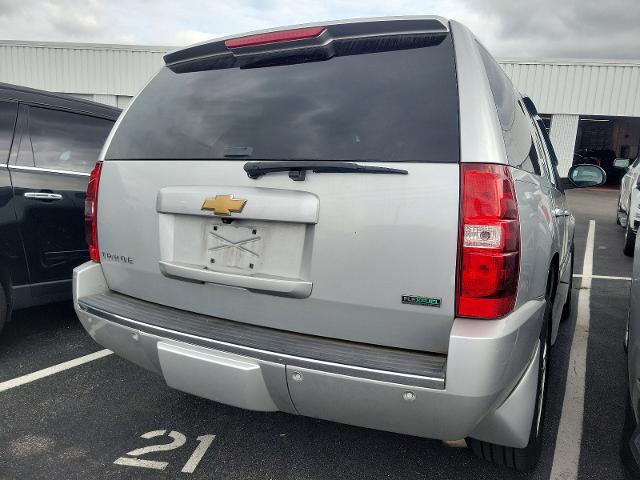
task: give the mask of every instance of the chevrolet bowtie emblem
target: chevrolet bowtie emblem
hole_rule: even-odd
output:
[[[228,216],[233,212],[240,213],[248,200],[242,199],[234,199],[232,195],[217,195],[213,198],[206,198],[200,209],[212,211],[216,215]]]

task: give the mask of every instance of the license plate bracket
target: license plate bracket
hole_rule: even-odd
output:
[[[209,263],[207,268],[214,269],[218,267],[239,269],[250,272],[259,270],[263,259],[263,242],[266,231],[265,227],[228,225],[224,224],[208,224],[206,234],[206,257]]]

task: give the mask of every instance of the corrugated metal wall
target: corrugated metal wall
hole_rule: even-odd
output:
[[[574,152],[579,118],[577,115],[553,114],[550,135],[551,141],[559,161],[558,170],[561,176],[566,176],[573,162]]]
[[[35,88],[87,97],[112,105],[122,106],[144,86],[148,80],[163,64],[162,55],[172,47],[154,47],[87,44],[51,43],[0,41],[0,81]]]
[[[531,96],[540,112],[551,114],[555,113],[568,114],[614,116],[640,116],[640,62],[634,63],[611,62],[605,61],[598,62],[524,61],[502,61],[501,65],[520,91]]]
[[[155,47],[112,45],[0,41],[0,81],[58,92],[81,95],[92,95],[97,101],[122,106],[145,85],[148,80],[163,64],[162,55],[173,47]],[[530,94],[541,113],[620,116],[640,116],[640,62],[599,61],[595,62],[502,60],[501,64],[521,92]]]

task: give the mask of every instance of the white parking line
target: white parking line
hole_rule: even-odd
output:
[[[631,281],[633,279],[630,277],[611,276],[595,275],[589,275],[590,280],[591,279],[613,280],[627,281]],[[574,279],[575,278],[586,278],[586,275],[582,274],[573,274]]]
[[[168,466],[168,462],[152,460],[147,460],[136,458],[120,457],[114,461],[114,464],[128,466],[147,468],[159,470],[164,470]]]
[[[45,368],[41,370],[0,383],[0,392],[14,388],[34,381],[75,367],[104,357],[112,354],[113,352],[107,349],[104,349],[75,359]]]
[[[570,352],[569,363],[561,415],[557,436],[552,468],[549,480],[572,480],[577,478],[580,455],[584,407],[586,360],[590,318],[590,291],[593,267],[595,221],[590,219],[587,236],[585,253],[582,272],[582,284],[578,296],[578,305],[575,329]]]

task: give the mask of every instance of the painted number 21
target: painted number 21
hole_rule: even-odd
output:
[[[156,430],[141,435],[141,438],[149,439],[162,436],[167,435],[173,440],[170,443],[151,445],[133,450],[125,454],[126,456],[120,457],[114,461],[114,464],[128,466],[147,468],[159,470],[164,470],[168,465],[169,462],[137,458],[143,455],[155,452],[166,451],[177,449],[185,445],[187,439],[185,435],[176,431],[171,431],[167,434],[167,430]],[[208,434],[197,437],[198,445],[182,468],[181,472],[186,473],[193,473],[199,463],[214,440],[215,435]]]

